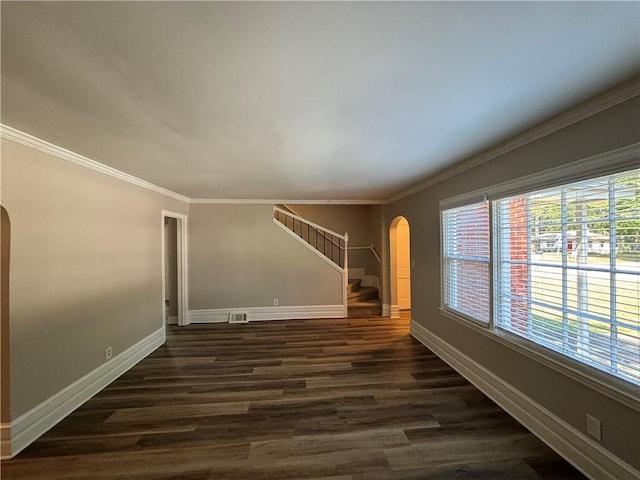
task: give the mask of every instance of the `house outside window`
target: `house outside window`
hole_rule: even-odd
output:
[[[495,326],[635,384],[640,384],[640,256],[637,252],[640,239],[640,210],[639,205],[640,171],[636,170],[501,199],[493,202],[495,252]],[[540,248],[544,244],[542,239],[554,238],[554,248]]]
[[[442,209],[443,288],[442,309],[460,318],[482,322],[488,331],[514,342],[532,345],[543,355],[550,351],[633,384],[640,385],[640,169],[623,172],[508,196],[495,195],[489,202],[473,202]]]
[[[490,223],[489,204],[485,201],[443,211],[443,258],[444,282],[443,302],[445,306],[462,315],[473,320],[488,324],[490,317],[490,241],[489,229]]]

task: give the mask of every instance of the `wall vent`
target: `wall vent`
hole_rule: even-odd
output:
[[[233,313],[233,312],[229,314],[229,323],[248,323],[248,318],[247,313]]]

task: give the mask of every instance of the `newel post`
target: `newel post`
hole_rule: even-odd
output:
[[[345,252],[344,261],[344,269],[346,273],[348,270],[348,244],[349,236],[347,232],[345,232],[344,237],[344,248]]]

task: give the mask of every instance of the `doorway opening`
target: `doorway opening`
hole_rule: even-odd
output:
[[[161,221],[162,259],[162,300],[163,326],[174,324],[184,326],[189,324],[188,309],[187,243],[187,219],[186,215],[162,210]]]
[[[391,285],[391,317],[397,318],[401,316],[401,311],[409,311],[411,308],[411,269],[413,262],[411,258],[410,239],[410,228],[409,223],[406,218],[402,216],[398,216],[391,221],[390,230],[390,263]]]

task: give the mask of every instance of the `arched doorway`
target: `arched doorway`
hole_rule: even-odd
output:
[[[9,277],[10,255],[10,235],[11,231],[8,213],[4,207],[0,207],[0,264],[1,268],[0,275],[0,426],[0,455],[4,458],[10,457],[10,442],[7,429],[11,422],[10,411],[10,358],[9,313]]]
[[[391,317],[399,317],[401,310],[411,310],[411,270],[410,227],[406,217],[398,216],[391,221],[390,230],[390,257],[391,299]]]

